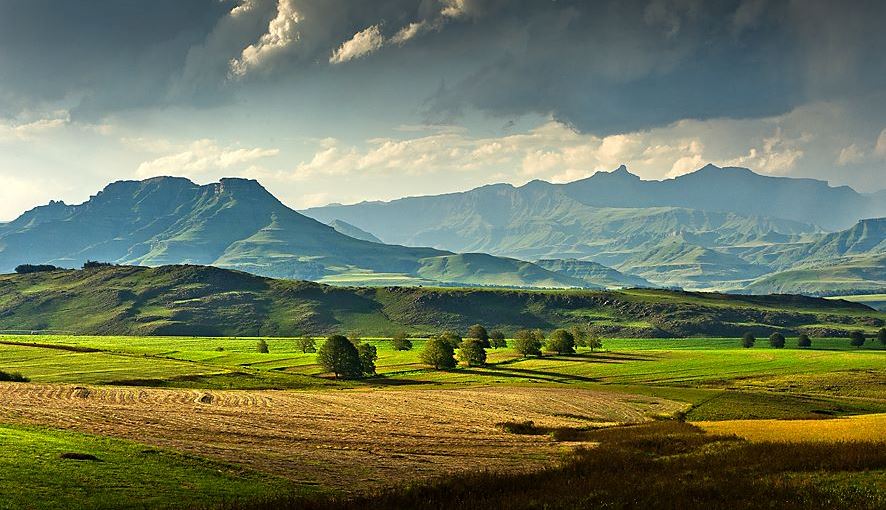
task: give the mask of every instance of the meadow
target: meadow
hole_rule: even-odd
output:
[[[886,349],[874,340],[857,349],[844,338],[813,338],[813,348],[798,348],[793,337],[784,349],[771,348],[763,338],[751,349],[742,348],[736,338],[641,339],[605,338],[603,350],[580,349],[574,354],[522,358],[512,347],[489,349],[487,366],[434,371],[418,359],[426,340],[414,337],[412,351],[397,351],[388,338],[363,338],[378,349],[377,376],[357,381],[334,380],[317,362],[315,354],[301,352],[296,338],[264,338],[269,352],[259,353],[256,337],[179,337],[0,335],[0,370],[21,373],[30,383],[0,382],[0,419],[9,445],[0,481],[21,481],[36,476],[41,464],[14,462],[18,451],[57,468],[54,484],[39,490],[51,491],[119,477],[119,466],[140,461],[139,451],[157,451],[151,471],[133,470],[124,483],[91,484],[83,507],[100,506],[105,497],[119,506],[134,505],[157,482],[156,473],[169,472],[176,486],[146,501],[153,508],[177,500],[235,508],[348,507],[370,494],[382,509],[415,496],[397,490],[434,491],[467,480],[477,472],[505,488],[517,477],[535,477],[600,467],[589,452],[606,447],[596,431],[631,424],[696,422],[699,426],[682,430],[669,440],[729,446],[759,441],[783,443],[792,438],[829,438],[878,443],[886,440],[882,425],[886,410]],[[858,483],[861,475],[817,470],[815,476],[827,481],[837,495]],[[0,493],[0,508],[19,508],[34,492]],[[886,486],[857,497],[861,509],[882,500]],[[60,452],[91,453],[102,462],[59,459]],[[690,471],[718,462],[703,448]],[[633,457],[620,442],[611,455]],[[877,459],[863,469],[884,475]],[[806,496],[819,493],[802,484],[794,488]],[[795,466],[771,476],[798,475]],[[62,443],[33,438],[65,437]],[[239,485],[225,484],[228,476],[236,476]],[[724,450],[738,456],[743,447]],[[599,503],[593,496],[578,503]],[[440,499],[440,509],[453,501]],[[76,469],[62,469],[69,461]]]

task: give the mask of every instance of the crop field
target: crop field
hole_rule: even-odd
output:
[[[695,424],[710,433],[722,435],[734,435],[755,442],[767,441],[776,442],[811,442],[860,441],[885,443],[881,446],[886,449],[886,414],[871,414],[823,420],[737,420],[706,422],[696,422]]]

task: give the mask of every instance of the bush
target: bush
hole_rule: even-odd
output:
[[[41,265],[21,264],[14,269],[17,274],[30,274],[34,273],[56,271],[61,269],[57,267],[52,265]]]
[[[489,333],[489,340],[491,348],[507,348],[507,343],[504,335],[500,330],[495,330]]]
[[[319,349],[317,353],[317,361],[324,369],[334,374],[336,379],[342,378],[347,379],[353,379],[360,378],[363,373],[363,368],[361,358],[357,349],[352,342],[342,335],[334,335],[329,337]]]
[[[400,351],[407,351],[411,350],[413,346],[406,333],[401,332],[394,335],[392,339],[392,345],[395,350]]]
[[[367,376],[376,375],[376,368],[375,363],[378,359],[377,348],[373,345],[366,343],[361,343],[356,346],[360,362],[360,366],[362,374]]]
[[[769,338],[769,342],[771,347],[776,348],[784,348],[786,341],[785,336],[780,333],[773,333]]]
[[[421,362],[432,366],[436,369],[445,369],[455,367],[457,363],[454,356],[454,349],[451,343],[442,337],[432,337],[426,342],[423,350],[420,355]]]
[[[114,265],[107,262],[102,262],[96,261],[88,260],[82,265],[82,269],[95,269],[99,268],[110,267]]]
[[[748,332],[742,336],[741,343],[742,347],[746,348],[750,348],[754,346],[756,341],[755,337],[752,333]]]
[[[260,339],[257,344],[257,352],[262,353],[269,353],[269,348],[267,343],[264,339]]]
[[[470,367],[482,366],[486,364],[486,352],[481,340],[474,338],[469,338],[462,342],[459,349],[458,359]]]
[[[453,350],[459,346],[462,341],[462,337],[458,334],[454,332],[450,331],[446,331],[439,336],[440,339],[447,342],[452,346]]]
[[[877,337],[882,346],[883,345],[886,346],[886,328],[881,328],[878,333]]]
[[[19,373],[15,373],[0,371],[0,382],[28,382],[31,380]]]
[[[812,346],[812,344],[811,340],[809,336],[805,334],[800,334],[798,338],[798,342],[797,343],[798,347],[803,347],[803,348]]]
[[[550,336],[545,345],[545,350],[555,352],[561,355],[566,354],[570,354],[575,352],[575,342],[572,334],[564,329],[557,329]]]
[[[515,350],[524,356],[537,356],[541,355],[541,342],[532,331],[524,329],[517,332],[514,338],[514,346]]]
[[[469,327],[467,337],[473,339],[480,341],[481,345],[485,348],[491,347],[488,333],[484,326],[476,324]]]
[[[296,347],[304,353],[315,353],[317,349],[315,340],[311,337],[303,337],[296,339]]]
[[[861,331],[852,331],[850,334],[850,345],[854,347],[860,347],[864,345],[866,339],[864,333]]]

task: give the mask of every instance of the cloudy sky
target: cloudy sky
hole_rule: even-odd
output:
[[[180,174],[202,184],[229,175],[255,178],[293,208],[455,191],[493,182],[569,181],[625,164],[644,179],[663,179],[689,172],[709,163],[744,166],[764,174],[816,178],[870,192],[886,188],[886,1],[650,0],[637,1],[493,0],[0,0],[0,221],[54,198],[79,203],[111,181]]]

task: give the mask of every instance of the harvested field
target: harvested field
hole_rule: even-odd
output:
[[[500,388],[360,390],[313,392],[264,391],[203,391],[113,387],[84,387],[65,385],[0,383],[0,421],[37,424],[124,438],[232,462],[306,483],[345,490],[357,490],[465,470],[516,470],[537,467],[556,461],[564,445],[544,436],[522,436],[505,433],[495,425],[500,422],[529,420],[546,427],[574,427],[620,422],[638,422],[682,409],[682,404],[658,398],[565,388]]]
[[[694,423],[707,432],[720,435],[734,434],[750,441],[798,442],[873,441],[886,443],[886,414],[872,414],[832,419],[813,420],[737,420]]]

